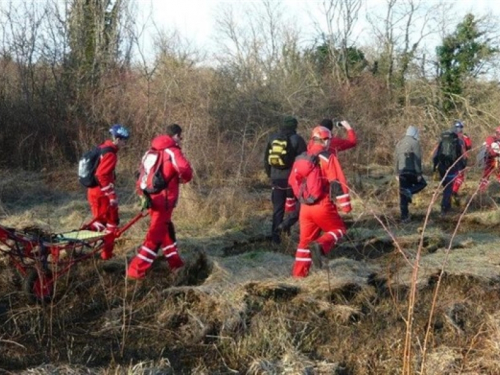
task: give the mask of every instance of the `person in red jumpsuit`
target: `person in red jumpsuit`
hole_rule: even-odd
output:
[[[350,149],[357,145],[357,137],[355,132],[347,121],[335,121],[337,127],[345,129],[347,132],[347,138],[342,138],[333,136],[330,142],[329,151],[334,154],[337,155],[338,152]],[[333,131],[334,122],[330,119],[323,119],[319,125],[325,127],[331,131]]]
[[[193,173],[192,167],[181,151],[182,129],[178,124],[168,125],[165,135],[161,135],[153,139],[151,145],[152,149],[164,151],[163,160],[160,170],[167,184],[166,188],[155,194],[150,194],[149,207],[150,225],[144,241],[135,257],[131,260],[127,272],[127,277],[133,279],[143,279],[156,258],[160,248],[171,270],[175,270],[182,267],[184,263],[178,252],[174,225],[172,221],[172,214],[179,197],[179,184],[187,183],[192,179]],[[140,190],[140,180],[137,186]]]
[[[345,177],[336,155],[330,152],[331,132],[327,127],[318,126],[313,129],[311,138],[308,143],[307,155],[318,155],[321,178],[320,182],[323,193],[321,197],[312,204],[302,204],[299,217],[300,236],[292,272],[293,277],[300,278],[307,277],[312,263],[320,269],[322,265],[321,257],[329,252],[346,233],[346,227],[338,212],[337,207],[346,213],[351,211],[349,191]],[[304,171],[300,171],[299,162],[295,161],[289,181],[296,196],[300,199],[301,182],[305,175]]]
[[[468,135],[463,132],[464,125],[462,121],[454,121],[454,126],[455,132],[458,136],[462,144],[464,151],[464,168],[459,171],[453,182],[452,195],[452,199],[456,206],[460,206],[460,202],[458,194],[460,188],[465,180],[465,167],[467,163],[468,155],[468,151],[472,149],[472,143],[471,139]]]
[[[107,231],[110,232],[116,230],[119,223],[118,199],[115,189],[115,171],[117,163],[117,151],[124,146],[130,135],[128,129],[119,124],[115,124],[110,129],[111,139],[106,140],[104,143],[98,146],[102,150],[107,150],[101,153],[100,160],[95,173],[95,177],[98,185],[87,189],[87,196],[93,217],[92,223],[90,229],[101,232]],[[105,260],[110,259],[112,256],[114,241],[110,235],[104,238],[105,243],[100,257]]]
[[[500,183],[500,170],[499,166],[500,158],[500,126],[497,127],[493,136],[488,136],[484,144],[485,145],[484,166],[482,178],[480,182],[479,189],[480,192],[485,192],[489,184],[489,180],[490,176],[494,173],[496,177],[498,182]]]

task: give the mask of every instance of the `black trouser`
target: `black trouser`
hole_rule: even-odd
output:
[[[289,233],[291,227],[298,221],[300,206],[299,202],[297,200],[295,211],[290,213],[285,220],[285,206],[287,197],[294,197],[291,187],[281,181],[273,182],[271,199],[273,206],[272,233],[272,241],[276,243],[280,243],[280,232]],[[281,228],[281,232],[277,230]]]
[[[400,204],[401,218],[404,219],[408,218],[409,214],[408,206],[411,201],[411,199],[409,195],[413,195],[419,192],[425,188],[427,184],[423,177],[421,177],[420,182],[417,174],[405,172],[399,174],[400,196]],[[410,194],[406,194],[405,191],[409,193]]]
[[[444,213],[448,212],[451,208],[451,200],[453,192],[453,186],[454,180],[457,176],[459,171],[453,167],[450,171],[446,171],[443,169],[439,169],[440,176],[442,181],[443,193],[441,205],[441,212]]]

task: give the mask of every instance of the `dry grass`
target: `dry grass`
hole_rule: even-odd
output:
[[[348,236],[329,257],[328,269],[314,272],[305,280],[290,278],[296,234],[280,248],[273,248],[266,239],[270,223],[269,190],[246,192],[236,186],[204,192],[193,188],[184,189],[175,218],[181,252],[188,264],[178,275],[170,273],[165,263],[158,259],[145,282],[133,283],[123,277],[128,258],[141,241],[147,226],[147,219],[137,224],[117,242],[116,258],[108,262],[89,260],[80,264],[56,283],[56,298],[47,305],[30,304],[21,290],[22,279],[4,257],[0,263],[0,369],[30,374],[174,374],[178,373],[317,374],[379,374],[398,373],[402,367],[409,291],[412,283],[412,263],[422,242],[414,313],[411,368],[421,369],[424,337],[430,331],[424,366],[426,374],[499,373],[498,321],[499,263],[496,228],[500,220],[491,210],[471,209],[455,238],[452,233],[457,217],[442,222],[432,217],[425,232],[418,221],[401,228],[392,217],[389,193],[394,187],[389,179],[365,177],[363,189],[372,199],[355,201],[357,216],[351,215]],[[45,192],[37,196],[41,183],[34,175],[22,193],[31,197],[21,208],[19,200],[10,203],[11,193],[3,186],[0,197],[11,214],[2,216],[2,224],[15,226],[33,224],[54,231],[77,227],[89,216],[82,192]],[[133,216],[137,209],[134,197],[123,194],[121,212],[124,220]],[[426,206],[412,205],[414,215],[423,217]],[[439,274],[443,271],[436,301],[434,295]],[[421,196],[423,201],[431,195],[430,191]]]

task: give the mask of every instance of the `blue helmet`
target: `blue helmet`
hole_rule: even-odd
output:
[[[455,120],[454,123],[454,127],[457,128],[462,128],[464,127],[464,123],[463,122],[459,120]]]
[[[127,140],[130,136],[130,132],[127,128],[120,124],[114,124],[109,130],[110,133],[114,138],[123,139]]]

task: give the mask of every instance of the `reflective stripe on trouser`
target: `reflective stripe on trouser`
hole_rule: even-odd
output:
[[[465,178],[465,170],[460,170],[454,180],[453,185],[453,193],[458,193],[459,190],[461,186],[464,182]]]
[[[139,250],[137,255],[133,258],[129,266],[127,273],[130,276],[136,278],[142,278],[145,276],[146,272],[152,265],[157,255],[157,249],[152,248],[142,245]]]
[[[174,243],[164,247],[162,249],[163,254],[171,269],[176,269],[181,267],[185,264],[184,263],[178,253],[177,248],[177,244],[175,241]]]
[[[300,237],[292,273],[293,277],[307,277],[311,264],[311,257],[308,248],[311,242],[317,242],[321,247],[324,254],[328,254],[336,244],[344,235],[346,231],[345,225],[334,206],[327,197],[317,204],[313,205],[301,205],[301,209],[299,218],[300,232]]]
[[[151,196],[151,202],[152,206],[149,210],[150,220],[149,228],[144,242],[141,249],[146,248],[153,252],[156,258],[157,251],[161,246],[168,262],[169,266],[173,269],[181,267],[183,264],[182,260],[178,254],[175,239],[175,230],[171,220],[173,207],[167,209],[167,203],[165,197],[161,194],[156,194]],[[137,278],[143,278],[155,259],[147,255],[148,251],[140,252],[131,262],[128,269],[128,275]],[[151,262],[143,258],[153,259]],[[138,256],[142,253],[142,257]]]

